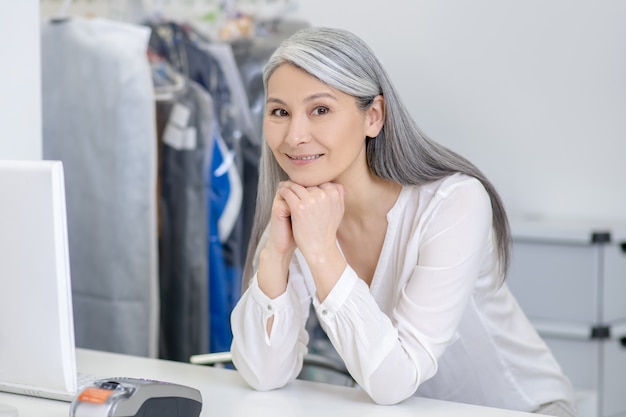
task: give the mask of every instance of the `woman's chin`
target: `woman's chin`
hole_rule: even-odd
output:
[[[310,187],[315,187],[327,182],[330,182],[330,179],[310,178],[302,177],[295,177],[289,176],[289,180],[297,184],[307,188]]]

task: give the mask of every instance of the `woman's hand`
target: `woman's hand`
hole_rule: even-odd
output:
[[[269,229],[269,238],[267,242],[260,252],[259,267],[257,278],[260,288],[269,298],[275,298],[282,294],[286,289],[287,285],[289,263],[295,250],[296,246],[292,230],[291,217],[291,213],[288,205],[278,190],[275,195],[272,207]]]
[[[346,267],[346,263],[337,245],[337,232],[343,218],[345,208],[344,203],[345,190],[342,185],[333,183],[325,183],[318,186],[306,188],[290,181],[284,181],[279,186],[278,193],[286,204],[290,214],[292,235],[296,245],[306,259],[315,280],[318,298],[323,301],[334,286]]]
[[[330,248],[336,248],[337,231],[344,215],[344,199],[345,191],[342,185],[331,183],[322,184],[318,186],[306,188],[290,181],[284,181],[279,186],[278,193],[286,203],[291,216],[291,228],[296,245],[307,259],[313,261]]]
[[[271,298],[279,296],[286,290],[287,284],[289,263],[296,247],[300,249],[308,264],[315,280],[319,299],[323,301],[345,269],[346,265],[337,245],[337,232],[344,214],[344,201],[345,189],[340,184],[328,183],[306,188],[291,181],[280,182],[273,204],[270,225],[270,236],[260,255],[258,278],[259,286],[263,292]]]
[[[279,185],[279,188],[275,195],[272,207],[270,223],[270,236],[267,245],[271,247],[278,255],[283,255],[291,258],[296,246],[292,229],[291,211],[287,203],[281,194]]]

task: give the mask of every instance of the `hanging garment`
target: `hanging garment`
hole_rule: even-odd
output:
[[[231,151],[220,136],[216,135],[213,148],[212,163],[206,175],[208,195],[208,204],[210,208],[209,225],[207,232],[209,239],[208,257],[210,262],[209,275],[210,312],[211,352],[223,352],[229,350],[232,339],[232,334],[230,326],[230,314],[240,296],[241,290],[240,284],[242,272],[240,264],[232,259],[231,255],[241,253],[228,246],[229,238],[241,230],[240,215],[243,189],[240,176]]]
[[[209,334],[207,232],[208,214],[205,173],[211,160],[212,140],[214,132],[213,107],[210,95],[194,81],[186,80],[185,85],[180,91],[174,92],[171,100],[159,101],[157,105],[157,123],[160,141],[160,263],[161,317],[159,354],[161,358],[186,362],[192,354],[209,351]]]
[[[261,133],[256,131],[250,110],[248,99],[233,52],[231,45],[223,43],[212,43],[197,41],[197,45],[217,60],[232,98],[232,112],[238,128],[234,133],[237,142],[230,144],[229,148],[235,150],[239,155],[239,165],[231,169],[241,176],[235,180],[232,176],[227,184],[214,177],[215,184],[223,184],[222,188],[213,185],[212,190],[222,190],[222,194],[233,198],[237,196],[240,208],[236,222],[231,223],[237,228],[223,230],[222,224],[218,225],[221,245],[227,245],[226,254],[236,254],[237,258],[227,263],[228,267],[222,272],[213,270],[210,276],[212,284],[221,287],[211,294],[222,294],[220,298],[212,297],[211,302],[212,320],[212,327],[217,335],[224,335],[211,344],[212,351],[220,351],[229,350],[232,339],[230,327],[230,315],[241,294],[242,274],[255,211],[258,179],[258,169],[261,147]],[[240,182],[241,184],[240,198],[232,187]],[[213,207],[219,207],[221,199],[217,198],[213,200]],[[230,219],[227,212],[221,214],[222,219]]]
[[[244,218],[243,201],[245,197],[246,213],[253,213],[257,185],[256,181],[258,153],[247,152],[245,161],[241,145],[258,141],[249,137],[254,130],[250,118],[241,118],[241,112],[250,110],[237,105],[246,101],[245,93],[235,96],[232,89],[232,74],[227,77],[219,59],[205,47],[202,39],[187,28],[173,22],[165,22],[151,25],[152,33],[150,44],[151,50],[163,57],[178,71],[199,84],[209,92],[213,100],[217,136],[214,140],[211,169],[206,172],[207,188],[210,210],[208,235],[209,241],[209,273],[207,277],[209,284],[210,326],[210,352],[229,350],[232,338],[230,327],[230,314],[241,293],[241,276],[250,232],[243,228],[249,223]],[[252,201],[252,208],[248,207],[248,201]],[[244,166],[253,166],[244,171]]]
[[[145,27],[99,19],[72,18],[59,23],[44,22],[41,29],[42,78],[43,158],[63,161],[65,170],[69,236],[76,337],[76,346],[81,347],[144,356],[156,356],[158,340],[158,306],[156,183],[157,161],[154,92],[146,51],[150,30]]]

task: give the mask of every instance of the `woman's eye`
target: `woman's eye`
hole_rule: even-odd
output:
[[[270,112],[271,115],[279,117],[286,116],[288,115],[287,111],[283,109],[275,109]]]
[[[328,107],[323,106],[319,106],[314,109],[313,112],[314,115],[320,115],[327,114],[329,111]]]

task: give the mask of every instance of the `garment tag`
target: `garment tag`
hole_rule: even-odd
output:
[[[171,110],[167,125],[166,126],[163,133],[163,142],[168,145],[178,150],[192,150],[196,148],[197,144],[197,129],[194,127],[187,127],[190,117],[191,112],[190,108],[180,103],[176,103]]]
[[[185,133],[186,129],[182,129],[176,126],[171,123],[168,123],[164,130],[163,137],[163,142],[168,145],[175,149],[180,150],[184,149],[185,140]]]
[[[197,148],[197,129],[194,127],[184,128],[182,129],[170,123],[166,127],[163,134],[163,142],[175,149],[180,150],[192,150]]]
[[[173,108],[170,114],[169,118],[168,123],[172,123],[181,128],[187,127],[189,120],[191,111],[190,108],[180,103],[176,103]]]
[[[189,127],[185,129],[184,142],[184,148],[188,150],[192,150],[196,148],[197,144],[197,129],[194,127]]]

